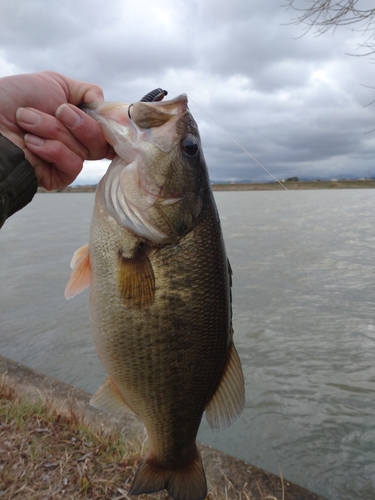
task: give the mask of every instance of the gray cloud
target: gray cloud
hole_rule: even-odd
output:
[[[362,34],[343,28],[316,38],[311,32],[301,38],[303,28],[291,24],[293,13],[269,0],[254,3],[243,0],[228,2],[213,0],[162,0],[156,3],[149,0],[109,0],[102,2],[64,0],[60,2],[30,0],[20,5],[13,0],[3,0],[0,5],[0,75],[54,69],[75,78],[97,83],[103,87],[107,99],[132,102],[154,87],[161,86],[169,90],[171,96],[184,92],[190,96],[190,107],[199,125],[211,178],[215,180],[241,179],[270,180],[269,176],[223,132],[222,127],[279,179],[297,175],[303,177],[336,177],[354,174],[375,176],[374,154],[375,133],[366,134],[375,127],[374,106],[365,107],[374,99],[373,91],[365,87],[372,84],[374,67],[364,58],[349,57],[345,53],[355,53]],[[105,169],[106,162],[88,163],[77,182],[95,182]]]

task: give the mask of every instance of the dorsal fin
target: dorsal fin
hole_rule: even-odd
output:
[[[245,400],[244,380],[241,363],[233,341],[229,348],[228,359],[225,367],[217,387],[213,395],[205,408],[206,418],[212,430],[217,431],[222,430],[230,426],[239,416],[244,408]]]
[[[127,306],[142,308],[153,304],[155,293],[155,279],[153,269],[147,253],[147,248],[140,244],[135,254],[132,258],[126,258],[119,252],[118,273],[118,281],[122,297]]]
[[[71,274],[70,278],[66,286],[64,295],[67,300],[73,297],[83,291],[86,287],[90,286],[91,280],[91,271],[89,253],[89,245],[87,244],[75,251],[70,265],[73,270]]]

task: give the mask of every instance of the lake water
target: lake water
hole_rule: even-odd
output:
[[[215,196],[221,216],[227,250],[234,272],[233,308],[236,344],[245,370],[247,404],[243,415],[229,430],[213,434],[204,420],[199,435],[200,440],[277,474],[280,469],[285,477],[330,499],[345,500],[375,499],[375,190],[341,190],[337,191],[277,192],[216,192]],[[105,376],[92,342],[88,320],[87,291],[67,302],[62,295],[70,273],[69,262],[75,249],[87,242],[94,194],[39,194],[27,208],[10,218],[0,232],[0,353],[40,371],[93,393]]]

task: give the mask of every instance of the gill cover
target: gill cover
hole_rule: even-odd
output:
[[[132,231],[138,236],[156,244],[178,241],[180,237],[193,227],[202,206],[199,195],[200,177],[201,173],[200,162],[204,161],[200,146],[200,140],[197,127],[188,110],[186,95],[180,95],[174,99],[161,102],[137,102],[133,104],[119,103],[96,103],[83,106],[85,111],[98,121],[108,142],[112,145],[117,155],[112,162],[97,188],[97,200],[120,225]]]

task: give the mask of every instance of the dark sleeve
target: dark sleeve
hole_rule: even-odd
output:
[[[6,138],[0,134],[0,227],[3,225],[6,219],[29,203],[37,191],[38,183],[33,167],[25,158],[23,151]]]

